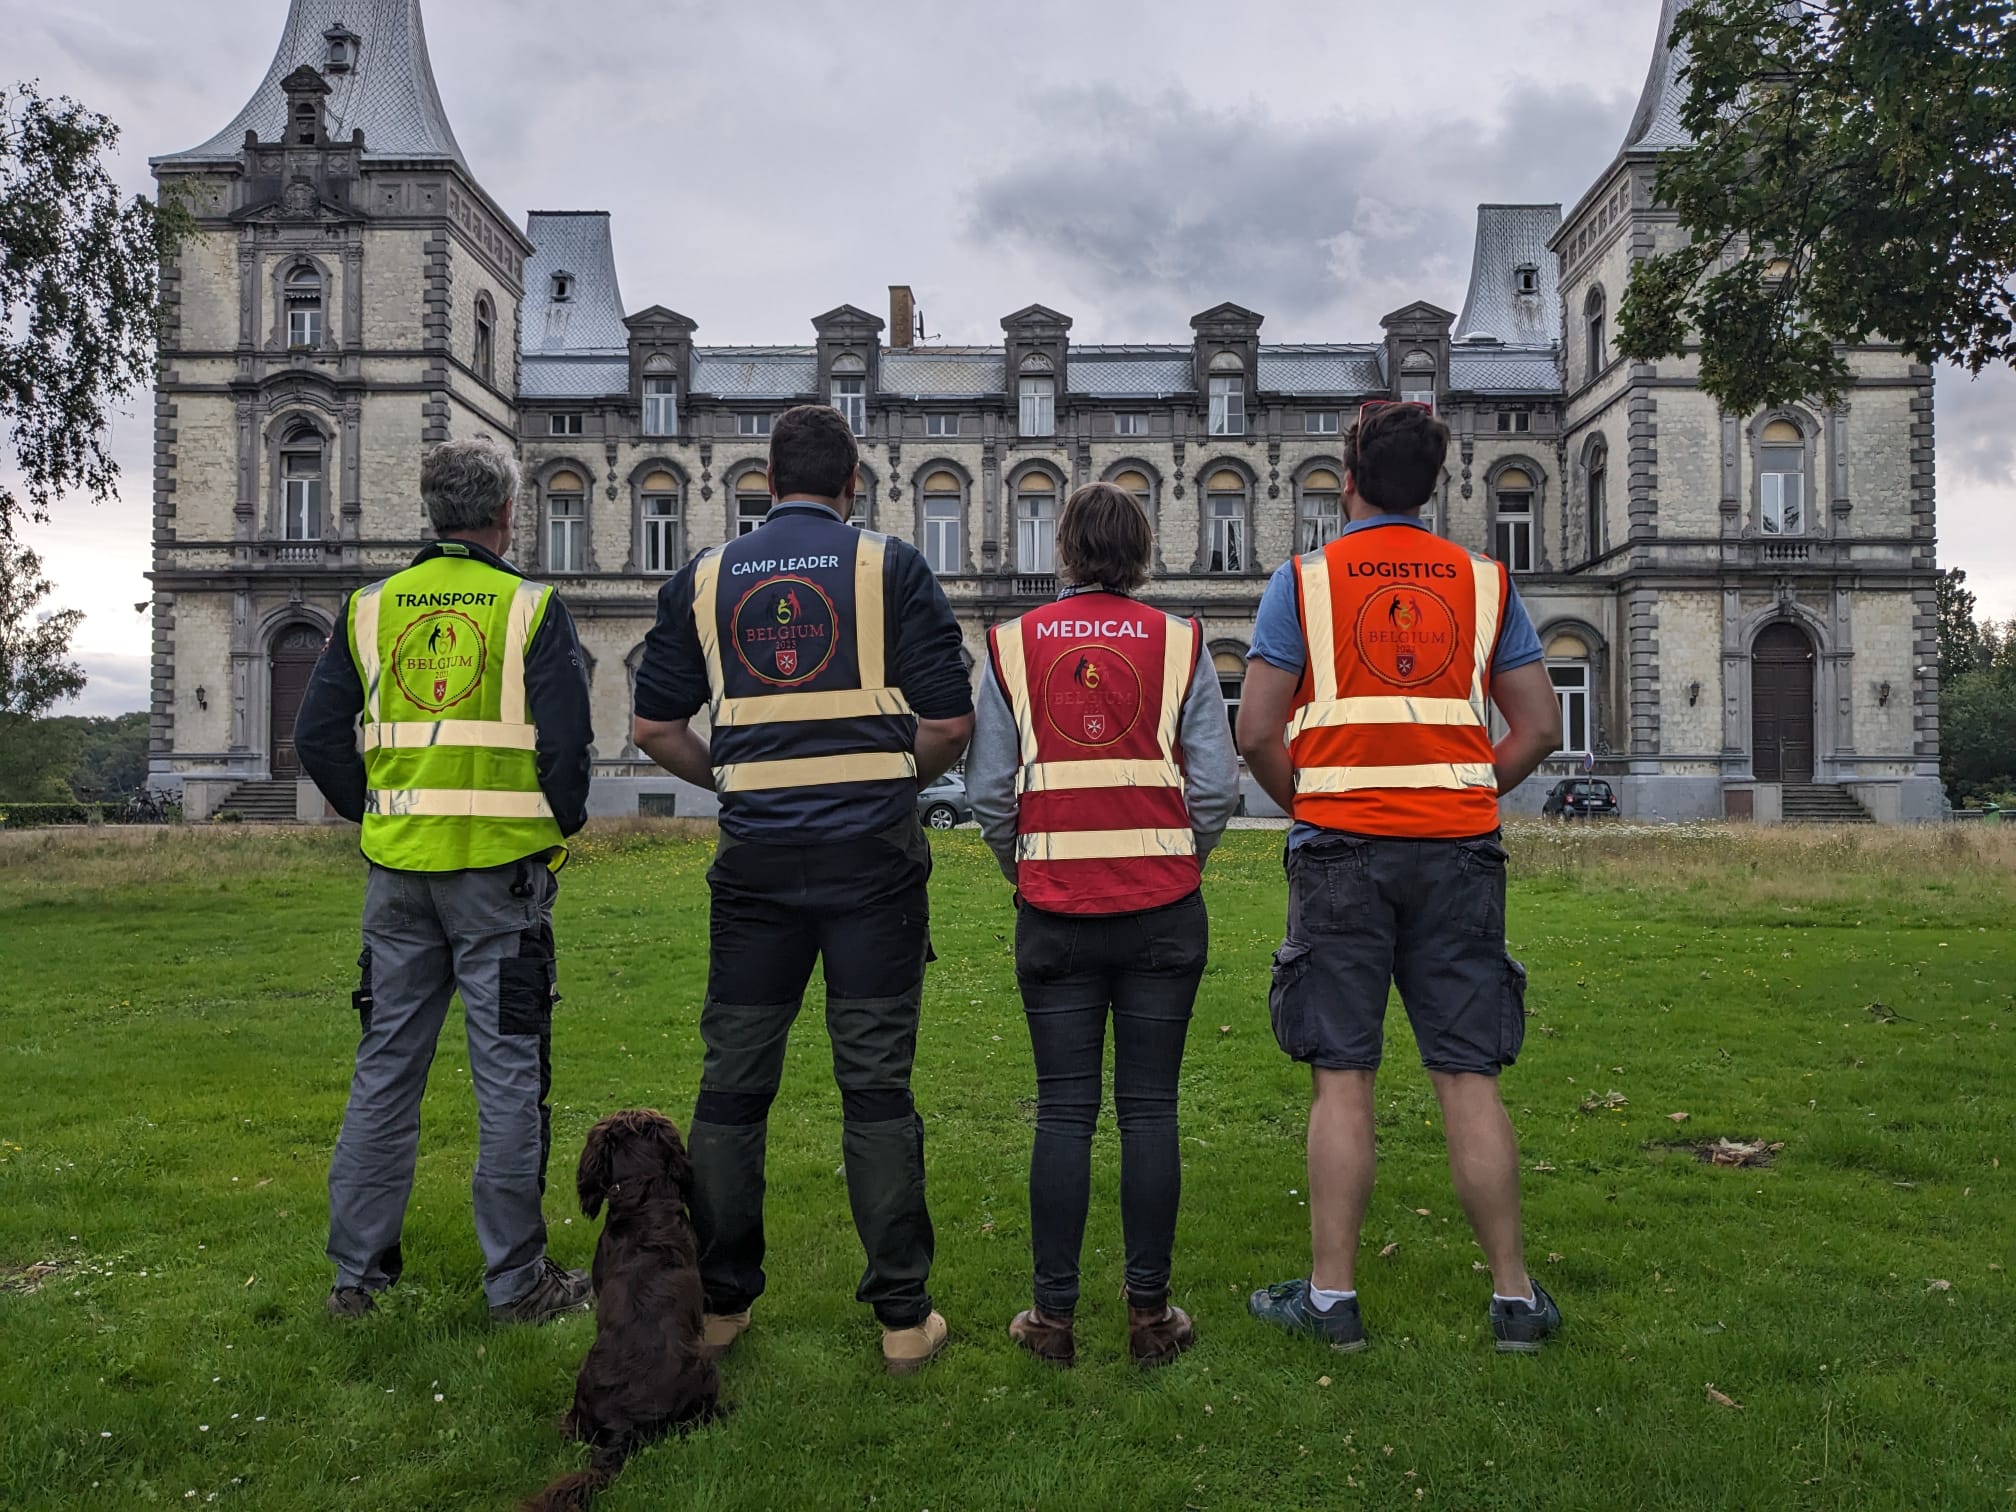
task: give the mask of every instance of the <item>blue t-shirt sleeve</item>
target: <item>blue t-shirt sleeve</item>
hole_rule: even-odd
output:
[[[1500,674],[1542,660],[1543,651],[1529,614],[1516,588],[1511,587],[1508,594],[1508,599],[1493,661],[1493,673]]]
[[[1265,590],[1256,617],[1248,655],[1299,677],[1307,665],[1307,647],[1299,619],[1294,578],[1295,562],[1292,557],[1274,572]]]

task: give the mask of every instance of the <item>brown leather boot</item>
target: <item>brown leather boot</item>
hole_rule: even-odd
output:
[[[1060,1368],[1070,1368],[1075,1362],[1074,1322],[1071,1318],[1056,1319],[1033,1307],[1018,1314],[1011,1322],[1008,1331],[1012,1340],[1039,1360]]]
[[[1128,1309],[1129,1351],[1136,1364],[1144,1369],[1167,1365],[1195,1343],[1195,1330],[1190,1317],[1182,1310],[1166,1303],[1160,1308],[1137,1308],[1130,1304]]]

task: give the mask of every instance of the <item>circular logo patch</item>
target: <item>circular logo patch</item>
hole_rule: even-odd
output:
[[[1363,662],[1382,679],[1400,686],[1416,686],[1432,680],[1448,668],[1456,651],[1459,633],[1456,618],[1446,601],[1430,590],[1412,584],[1380,587],[1365,600],[1356,620],[1355,641]]]
[[[396,683],[407,698],[423,710],[438,713],[470,696],[481,686],[488,652],[483,632],[472,618],[456,610],[439,610],[419,617],[404,628],[394,645],[393,668]]]
[[[792,687],[813,678],[831,662],[837,640],[837,612],[825,591],[807,578],[786,576],[768,579],[750,588],[737,603],[731,621],[735,653],[747,671],[760,680],[774,686]]]
[[[1123,738],[1137,723],[1143,704],[1141,677],[1124,655],[1110,647],[1096,643],[1076,646],[1060,654],[1052,664],[1043,682],[1044,708],[1051,725],[1068,741],[1086,747],[1107,747]]]

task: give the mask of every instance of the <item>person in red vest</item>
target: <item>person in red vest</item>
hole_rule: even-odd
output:
[[[1443,1115],[1454,1185],[1494,1277],[1489,1317],[1500,1351],[1534,1351],[1561,1326],[1559,1309],[1524,1267],[1516,1141],[1496,1080],[1522,1046],[1525,971],[1505,949],[1506,854],[1499,841],[1499,794],[1520,784],[1560,743],[1559,707],[1531,623],[1503,565],[1434,534],[1419,515],[1441,480],[1450,432],[1423,404],[1367,404],[1345,440],[1346,531],[1323,548],[1285,563],[1262,598],[1240,710],[1238,740],[1254,779],[1293,817],[1286,856],[1290,890],[1286,938],[1275,956],[1269,1013],[1281,1049],[1314,1069],[1307,1173],[1314,1263],[1309,1276],[1256,1291],[1249,1308],[1259,1318],[1351,1351],[1366,1344],[1355,1286],[1355,1255],[1374,1184],[1374,1090],[1390,984],[1396,983]],[[1494,703],[1509,729],[1493,743],[1488,717]]]
[[[1199,622],[1165,614],[1128,596],[1149,578],[1153,539],[1146,513],[1131,493],[1102,482],[1075,491],[1058,519],[1055,554],[1064,589],[1057,602],[992,629],[966,774],[969,796],[988,843],[1017,890],[1016,967],[1036,1061],[1039,1106],[1030,1180],[1035,1304],[1012,1320],[1009,1336],[1046,1363],[1072,1364],[1080,1253],[1089,1202],[1091,1143],[1100,1104],[1107,1015],[1115,1025],[1114,1096],[1122,1144],[1121,1194],[1130,1354],[1143,1367],[1167,1364],[1195,1341],[1192,1321],[1168,1301],[1180,1182],[1176,1092],[1188,1026],[1206,960],[1208,927],[1200,886],[1202,866],[1238,804],[1238,776],[1226,710]]]

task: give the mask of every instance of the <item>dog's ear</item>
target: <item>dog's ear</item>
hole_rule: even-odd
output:
[[[611,1142],[606,1119],[592,1128],[587,1138],[577,1169],[577,1192],[583,1214],[591,1219],[597,1216],[613,1182]]]
[[[692,1185],[692,1167],[684,1142],[677,1127],[667,1120],[659,1131],[659,1136],[666,1176],[674,1185],[683,1200],[689,1197]]]

